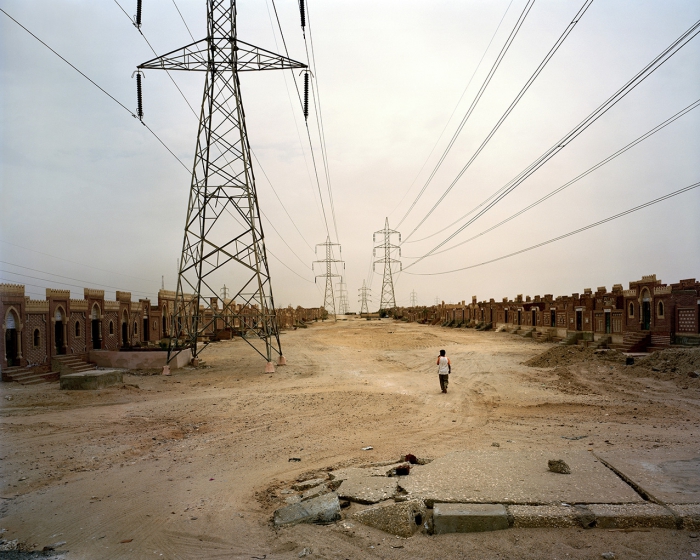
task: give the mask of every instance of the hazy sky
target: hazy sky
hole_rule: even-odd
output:
[[[43,287],[71,288],[74,297],[82,297],[81,286],[131,290],[134,297],[156,296],[163,275],[167,289],[174,289],[190,180],[188,172],[135,119],[0,12],[1,69],[0,82],[1,130],[0,281],[25,283],[31,296],[43,297]],[[369,278],[377,305],[382,276],[368,277],[374,231],[382,228],[386,216],[395,227],[419,192],[467,110],[527,0],[398,1],[310,0],[309,10],[338,230],[352,310],[357,310],[357,289]],[[700,275],[700,188],[568,239],[492,264],[440,277],[407,274],[438,272],[478,263],[533,245],[700,181],[700,107],[544,203],[494,231],[444,254],[427,258],[398,276],[397,303],[406,305],[414,288],[420,304],[528,294],[565,294],[634,280],[652,272],[668,283]],[[437,245],[452,229],[425,239],[480,204],[555,143],[700,18],[700,3],[695,0],[595,0],[558,52],[478,158],[437,209],[402,248],[404,267]],[[297,274],[270,257],[276,304],[321,305],[323,284],[313,285],[312,247],[326,238],[303,120],[290,72],[243,73],[241,83],[251,145],[264,170],[256,169],[260,206],[277,231],[264,220],[267,248]],[[700,98],[700,36],[696,38],[493,209],[455,238],[453,244],[474,236],[571,179]],[[0,0],[0,6],[125,105],[136,110],[134,68],[154,55],[114,0]],[[406,238],[456,176],[584,2],[537,0],[496,74],[437,175],[399,229]],[[192,162],[198,122],[165,72],[147,71],[144,86],[145,121],[189,168]],[[142,32],[160,55],[192,41],[172,0],[144,0]],[[238,1],[239,39],[283,53],[270,0]],[[276,0],[291,58],[306,61],[296,0]],[[196,40],[205,37],[205,1],[176,0]],[[191,105],[198,109],[202,96],[203,73],[172,73]],[[465,89],[502,17],[503,22],[463,98]],[[304,237],[298,233],[272,191],[267,176]],[[321,176],[316,120],[309,118]],[[135,13],[135,0],[118,0],[129,14]]]

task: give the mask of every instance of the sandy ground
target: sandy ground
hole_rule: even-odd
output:
[[[559,348],[550,351],[549,367],[533,367],[522,364],[553,347],[513,335],[383,321],[368,322],[356,319],[285,332],[281,338],[289,364],[273,375],[262,374],[262,361],[240,340],[212,344],[205,352],[206,367],[181,369],[171,377],[125,375],[125,385],[92,392],[61,392],[55,384],[28,386],[1,384],[1,440],[0,537],[38,548],[64,540],[65,559],[160,558],[296,558],[307,547],[311,558],[587,558],[600,558],[602,552],[614,551],[617,558],[691,558],[700,551],[698,534],[671,530],[620,531],[569,529],[510,530],[488,533],[397,538],[354,523],[350,530],[341,523],[324,526],[306,525],[274,530],[269,519],[282,500],[278,487],[330,467],[393,459],[404,453],[436,457],[455,450],[490,448],[492,441],[510,449],[598,449],[697,448],[700,437],[700,380],[686,375],[697,354],[673,367],[627,367],[619,359]],[[454,365],[448,394],[441,394],[434,361],[440,347],[446,349]]]

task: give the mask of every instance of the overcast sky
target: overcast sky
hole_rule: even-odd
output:
[[[166,289],[174,289],[190,180],[189,174],[138,121],[0,12],[1,71],[0,80],[1,128],[0,282],[24,283],[32,297],[43,297],[44,287],[71,288],[74,297],[82,297],[81,286],[103,287],[111,299],[116,288],[155,299],[163,276]],[[382,275],[369,275],[373,232],[382,228],[386,216],[394,228],[413,202],[459,124],[524,7],[527,0],[381,1],[310,0],[309,10],[332,189],[351,309],[357,310],[357,289],[369,278],[377,305]],[[396,279],[398,305],[406,305],[414,288],[420,304],[528,294],[565,294],[634,280],[654,272],[666,283],[700,275],[700,188],[575,236],[493,264],[441,276],[408,275],[444,271],[471,265],[523,249],[700,181],[700,107],[544,203],[490,233],[450,251],[424,259]],[[431,236],[488,198],[554,144],[700,18],[700,3],[695,0],[596,0],[528,92],[447,198],[402,247],[404,268],[444,239],[454,228]],[[323,282],[313,285],[313,246],[326,237],[303,118],[290,72],[242,73],[242,91],[251,146],[263,167],[255,169],[268,249],[290,269],[269,258],[276,304],[321,305]],[[560,186],[700,98],[700,37],[694,39],[518,188],[446,246],[468,239]],[[134,68],[154,55],[114,0],[0,0],[0,6],[126,106],[136,110]],[[399,229],[406,239],[457,175],[584,2],[537,0],[503,61],[438,173]],[[193,159],[198,121],[165,73],[147,70],[144,86],[145,121],[189,168]],[[144,0],[142,32],[160,55],[192,41],[172,0]],[[239,39],[283,53],[270,0],[238,1]],[[276,0],[291,58],[307,61],[296,0]],[[205,37],[206,11],[204,0],[176,0],[196,40]],[[198,110],[202,95],[203,73],[172,74],[191,104]],[[316,119],[309,120],[321,176]],[[268,177],[302,235],[294,226],[271,189]],[[118,0],[129,14],[135,13],[135,0]],[[323,182],[325,210],[331,211]]]

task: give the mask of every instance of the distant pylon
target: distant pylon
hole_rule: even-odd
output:
[[[332,273],[332,263],[343,263],[343,270],[345,265],[342,260],[333,258],[332,246],[338,246],[340,251],[340,244],[335,243],[331,243],[330,238],[328,236],[326,242],[321,244],[316,244],[316,255],[318,246],[325,247],[325,259],[312,262],[312,270],[315,263],[325,263],[325,273],[320,275],[316,275],[314,279],[321,277],[325,278],[325,287],[323,307],[329,315],[336,316],[336,309],[335,302],[332,279],[341,275]]]
[[[435,298],[434,305],[437,306],[439,305],[439,298],[436,296]]]
[[[410,306],[412,307],[416,307],[417,305],[417,294],[414,289],[410,294]]]
[[[363,280],[362,288],[358,289],[358,293],[359,297],[358,301],[361,305],[360,314],[369,314],[368,303],[371,302],[371,289],[366,287],[366,282],[367,281]]]
[[[389,229],[388,216],[385,220],[385,229],[377,231],[373,234],[373,242],[376,242],[376,238],[377,234],[381,234],[383,238],[383,243],[375,246],[373,256],[377,257],[377,249],[383,250],[385,256],[373,263],[373,270],[376,269],[375,265],[381,262],[384,266],[382,287],[380,301],[380,309],[394,309],[396,305],[393,280],[393,266],[399,264],[399,271],[402,270],[402,263],[398,260],[390,258],[392,250],[398,250],[398,257],[402,256],[400,246],[391,244],[391,235],[398,235],[399,243],[401,240],[401,234],[397,231]]]
[[[346,285],[341,274],[341,279],[338,284],[338,311],[340,315],[346,315],[349,311],[349,304],[348,302]]]

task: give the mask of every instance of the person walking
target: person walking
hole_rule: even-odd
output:
[[[440,385],[442,393],[447,393],[448,382],[449,380],[449,375],[451,372],[451,363],[448,357],[446,357],[446,351],[441,349],[439,355],[437,359],[438,370]]]

